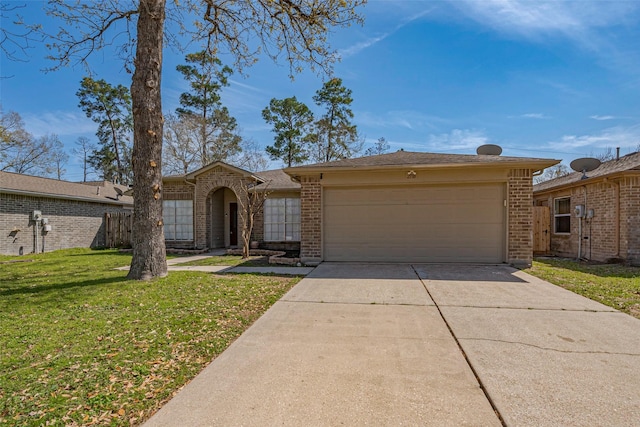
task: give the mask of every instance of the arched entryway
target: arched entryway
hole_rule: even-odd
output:
[[[239,233],[238,208],[237,197],[235,193],[231,188],[225,187],[218,187],[210,192],[206,199],[207,211],[206,224],[207,222],[207,238],[208,246],[212,248],[224,248],[235,247],[239,245]]]

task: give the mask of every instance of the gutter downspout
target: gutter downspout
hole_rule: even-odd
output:
[[[193,219],[193,248],[197,250],[197,225],[196,214],[197,210],[196,207],[196,203],[197,197],[195,197],[196,195],[196,184],[191,182],[189,182],[185,177],[184,182],[187,184],[192,186],[193,188],[193,195],[194,193],[193,202],[193,213],[192,211]]]

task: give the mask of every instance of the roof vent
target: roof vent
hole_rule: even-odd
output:
[[[486,144],[479,147],[478,147],[476,151],[478,155],[493,155],[498,156],[502,153],[502,149],[500,146],[492,144]]]

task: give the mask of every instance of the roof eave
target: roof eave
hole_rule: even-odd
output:
[[[241,175],[252,179],[258,181],[264,182],[264,180],[258,176],[250,172],[245,170],[228,164],[220,161],[218,161],[203,167],[197,170],[184,175],[183,179],[189,180],[190,181],[195,180],[197,176],[202,174],[214,168],[219,166],[230,170]]]
[[[284,169],[284,172],[294,177],[305,175],[331,172],[358,171],[392,170],[415,169],[419,170],[430,169],[450,169],[470,167],[487,168],[511,168],[515,167],[532,169],[534,172],[542,170],[557,164],[562,160],[549,159],[551,160],[529,161],[514,161],[492,162],[477,162],[429,164],[423,163],[417,164],[383,165],[353,166],[323,166],[311,167],[299,166]]]
[[[563,190],[574,187],[595,183],[601,181],[611,180],[621,178],[627,176],[640,176],[640,170],[636,170],[630,169],[631,170],[619,171],[604,175],[593,177],[588,177],[588,178],[557,185],[548,188],[536,190],[534,185],[533,192],[535,194],[543,194],[549,192],[554,192]]]
[[[61,194],[47,193],[12,189],[0,188],[0,193],[22,195],[36,197],[43,197],[56,199],[80,201],[104,204],[133,207],[133,202],[129,202],[121,200],[99,199],[89,197],[65,195]]]

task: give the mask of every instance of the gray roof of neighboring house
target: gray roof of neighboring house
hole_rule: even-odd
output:
[[[620,157],[619,159],[615,159],[604,162],[596,169],[586,173],[588,178],[597,178],[629,171],[635,171],[640,172],[640,152],[636,152]],[[574,172],[567,175],[534,185],[534,192],[538,192],[572,184],[583,182],[582,177],[582,172]]]
[[[288,173],[295,173],[299,171],[342,169],[390,168],[400,166],[443,166],[486,165],[507,164],[511,163],[518,164],[530,164],[539,167],[547,167],[560,162],[559,160],[536,158],[510,157],[491,155],[469,155],[398,151],[393,153],[355,158],[293,167],[284,169]]]
[[[119,196],[114,188],[118,188],[124,192],[129,188],[122,185],[116,185],[105,181],[88,183],[77,183],[53,179],[0,171],[0,193],[17,194],[73,200],[87,201],[108,204],[131,206],[133,205],[133,198],[129,196]]]

